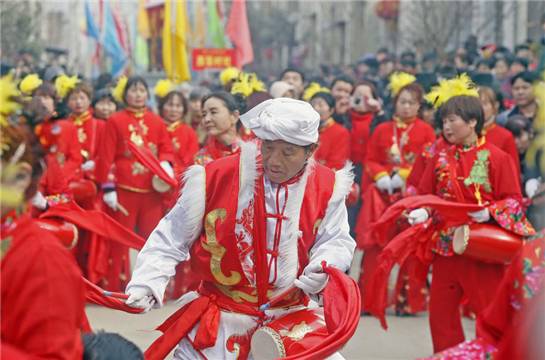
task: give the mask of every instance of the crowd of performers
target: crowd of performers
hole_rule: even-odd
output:
[[[153,90],[142,76],[121,77],[109,88],[95,89],[82,78],[62,74],[45,82],[34,73],[16,81],[12,73],[2,78],[2,238],[1,243],[2,359],[98,359],[105,350],[122,358],[162,359],[175,349],[175,359],[269,359],[282,357],[301,359],[343,358],[338,352],[355,333],[360,316],[376,315],[386,328],[385,310],[392,305],[397,316],[410,316],[428,310],[435,359],[530,359],[544,356],[542,306],[545,257],[542,214],[541,148],[545,109],[536,107],[533,119],[509,109],[509,116],[497,115],[505,104],[495,90],[464,73],[433,85],[407,72],[392,72],[379,96],[375,82],[340,76],[328,85],[310,82],[297,69],[287,69],[268,91],[256,75],[229,68],[220,73],[221,90],[185,92],[168,80],[160,80]],[[109,334],[93,334],[83,310],[86,302],[132,313],[145,313],[177,298],[179,309],[157,329],[164,333],[143,353],[123,338],[100,339]],[[523,71],[512,78],[512,87],[534,102],[545,101],[544,84],[532,73]],[[461,315],[478,319],[476,339],[465,341]],[[354,280],[348,277],[355,249],[363,250],[360,275]],[[388,279],[395,264],[400,265],[394,290],[389,289]],[[131,267],[129,248],[140,250]],[[114,350],[100,342],[115,342]],[[309,299],[322,306],[309,308]]]

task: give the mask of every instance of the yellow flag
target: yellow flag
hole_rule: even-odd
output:
[[[151,35],[149,20],[148,13],[145,7],[144,6],[147,2],[147,0],[140,0],[139,4],[138,13],[138,34],[144,38],[149,39]]]
[[[204,48],[206,39],[206,21],[203,4],[203,0],[197,0],[195,7],[195,17],[194,28],[192,34],[192,43],[193,47],[198,48]]]
[[[162,52],[163,56],[163,65],[168,77],[174,84],[178,84],[182,82],[191,80],[188,61],[186,42],[187,18],[185,1],[166,1],[164,11],[163,36]]]

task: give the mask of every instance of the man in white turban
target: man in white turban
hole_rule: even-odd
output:
[[[138,256],[133,276],[126,291],[130,295],[127,305],[148,309],[162,306],[165,289],[179,261],[190,261],[192,269],[202,280],[198,291],[185,294],[180,301],[181,309],[160,328],[166,333],[146,351],[146,358],[163,358],[178,344],[174,357],[178,359],[229,359],[246,358],[251,353],[254,358],[260,358],[260,351],[269,351],[258,345],[252,346],[261,327],[286,314],[305,309],[309,295],[318,301],[329,277],[322,270],[323,262],[344,272],[350,268],[355,244],[349,233],[345,200],[353,181],[350,164],[336,173],[312,160],[312,156],[318,145],[319,114],[306,102],[285,98],[277,98],[260,104],[240,117],[244,126],[253,131],[261,142],[243,143],[240,153],[217,160],[205,166],[193,165],[184,175],[182,192],[175,206],[159,224]],[[259,308],[290,288],[291,292],[266,311]]]

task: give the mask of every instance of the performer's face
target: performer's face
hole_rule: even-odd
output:
[[[420,107],[420,103],[412,92],[407,90],[402,90],[397,100],[396,107],[396,113],[399,118],[403,121],[407,121],[413,119],[418,115],[418,111]]]
[[[129,107],[137,109],[141,109],[145,107],[148,95],[147,89],[142,83],[136,82],[127,90],[125,97],[126,102]]]
[[[477,122],[475,119],[472,119],[468,122],[464,121],[461,117],[457,115],[452,114],[443,119],[443,133],[448,142],[452,144],[458,144],[465,145],[477,139],[477,135],[475,129]]]
[[[184,105],[182,100],[179,95],[173,95],[164,105],[162,110],[162,115],[165,120],[170,123],[173,123],[182,119],[184,111]]]
[[[318,97],[311,100],[311,104],[314,109],[319,113],[320,117],[320,122],[322,123],[328,120],[332,116],[334,112],[334,108],[330,108],[327,102],[323,99],[319,97]]]
[[[230,113],[224,102],[220,99],[212,97],[205,101],[202,111],[202,122],[208,135],[216,137],[234,129],[236,130],[236,124],[238,120],[238,111]]]
[[[317,144],[312,144],[307,150],[305,147],[292,144],[282,140],[262,140],[261,147],[262,163],[265,172],[270,181],[279,184],[287,181],[294,177],[303,167],[308,159],[309,159],[317,148]]]
[[[91,103],[91,99],[89,97],[86,93],[82,91],[71,93],[68,99],[67,105],[75,116],[79,116],[85,112],[89,109]]]
[[[117,107],[116,103],[107,98],[106,98],[102,100],[97,102],[94,107],[95,114],[98,118],[106,120],[117,111]]]

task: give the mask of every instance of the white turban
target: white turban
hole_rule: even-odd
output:
[[[306,146],[318,142],[318,131],[320,120],[320,116],[309,103],[303,101],[287,98],[277,98],[268,100],[256,106],[244,114],[240,116],[240,120],[246,128],[251,130],[258,138],[265,140],[283,140],[289,143],[301,146]]]

